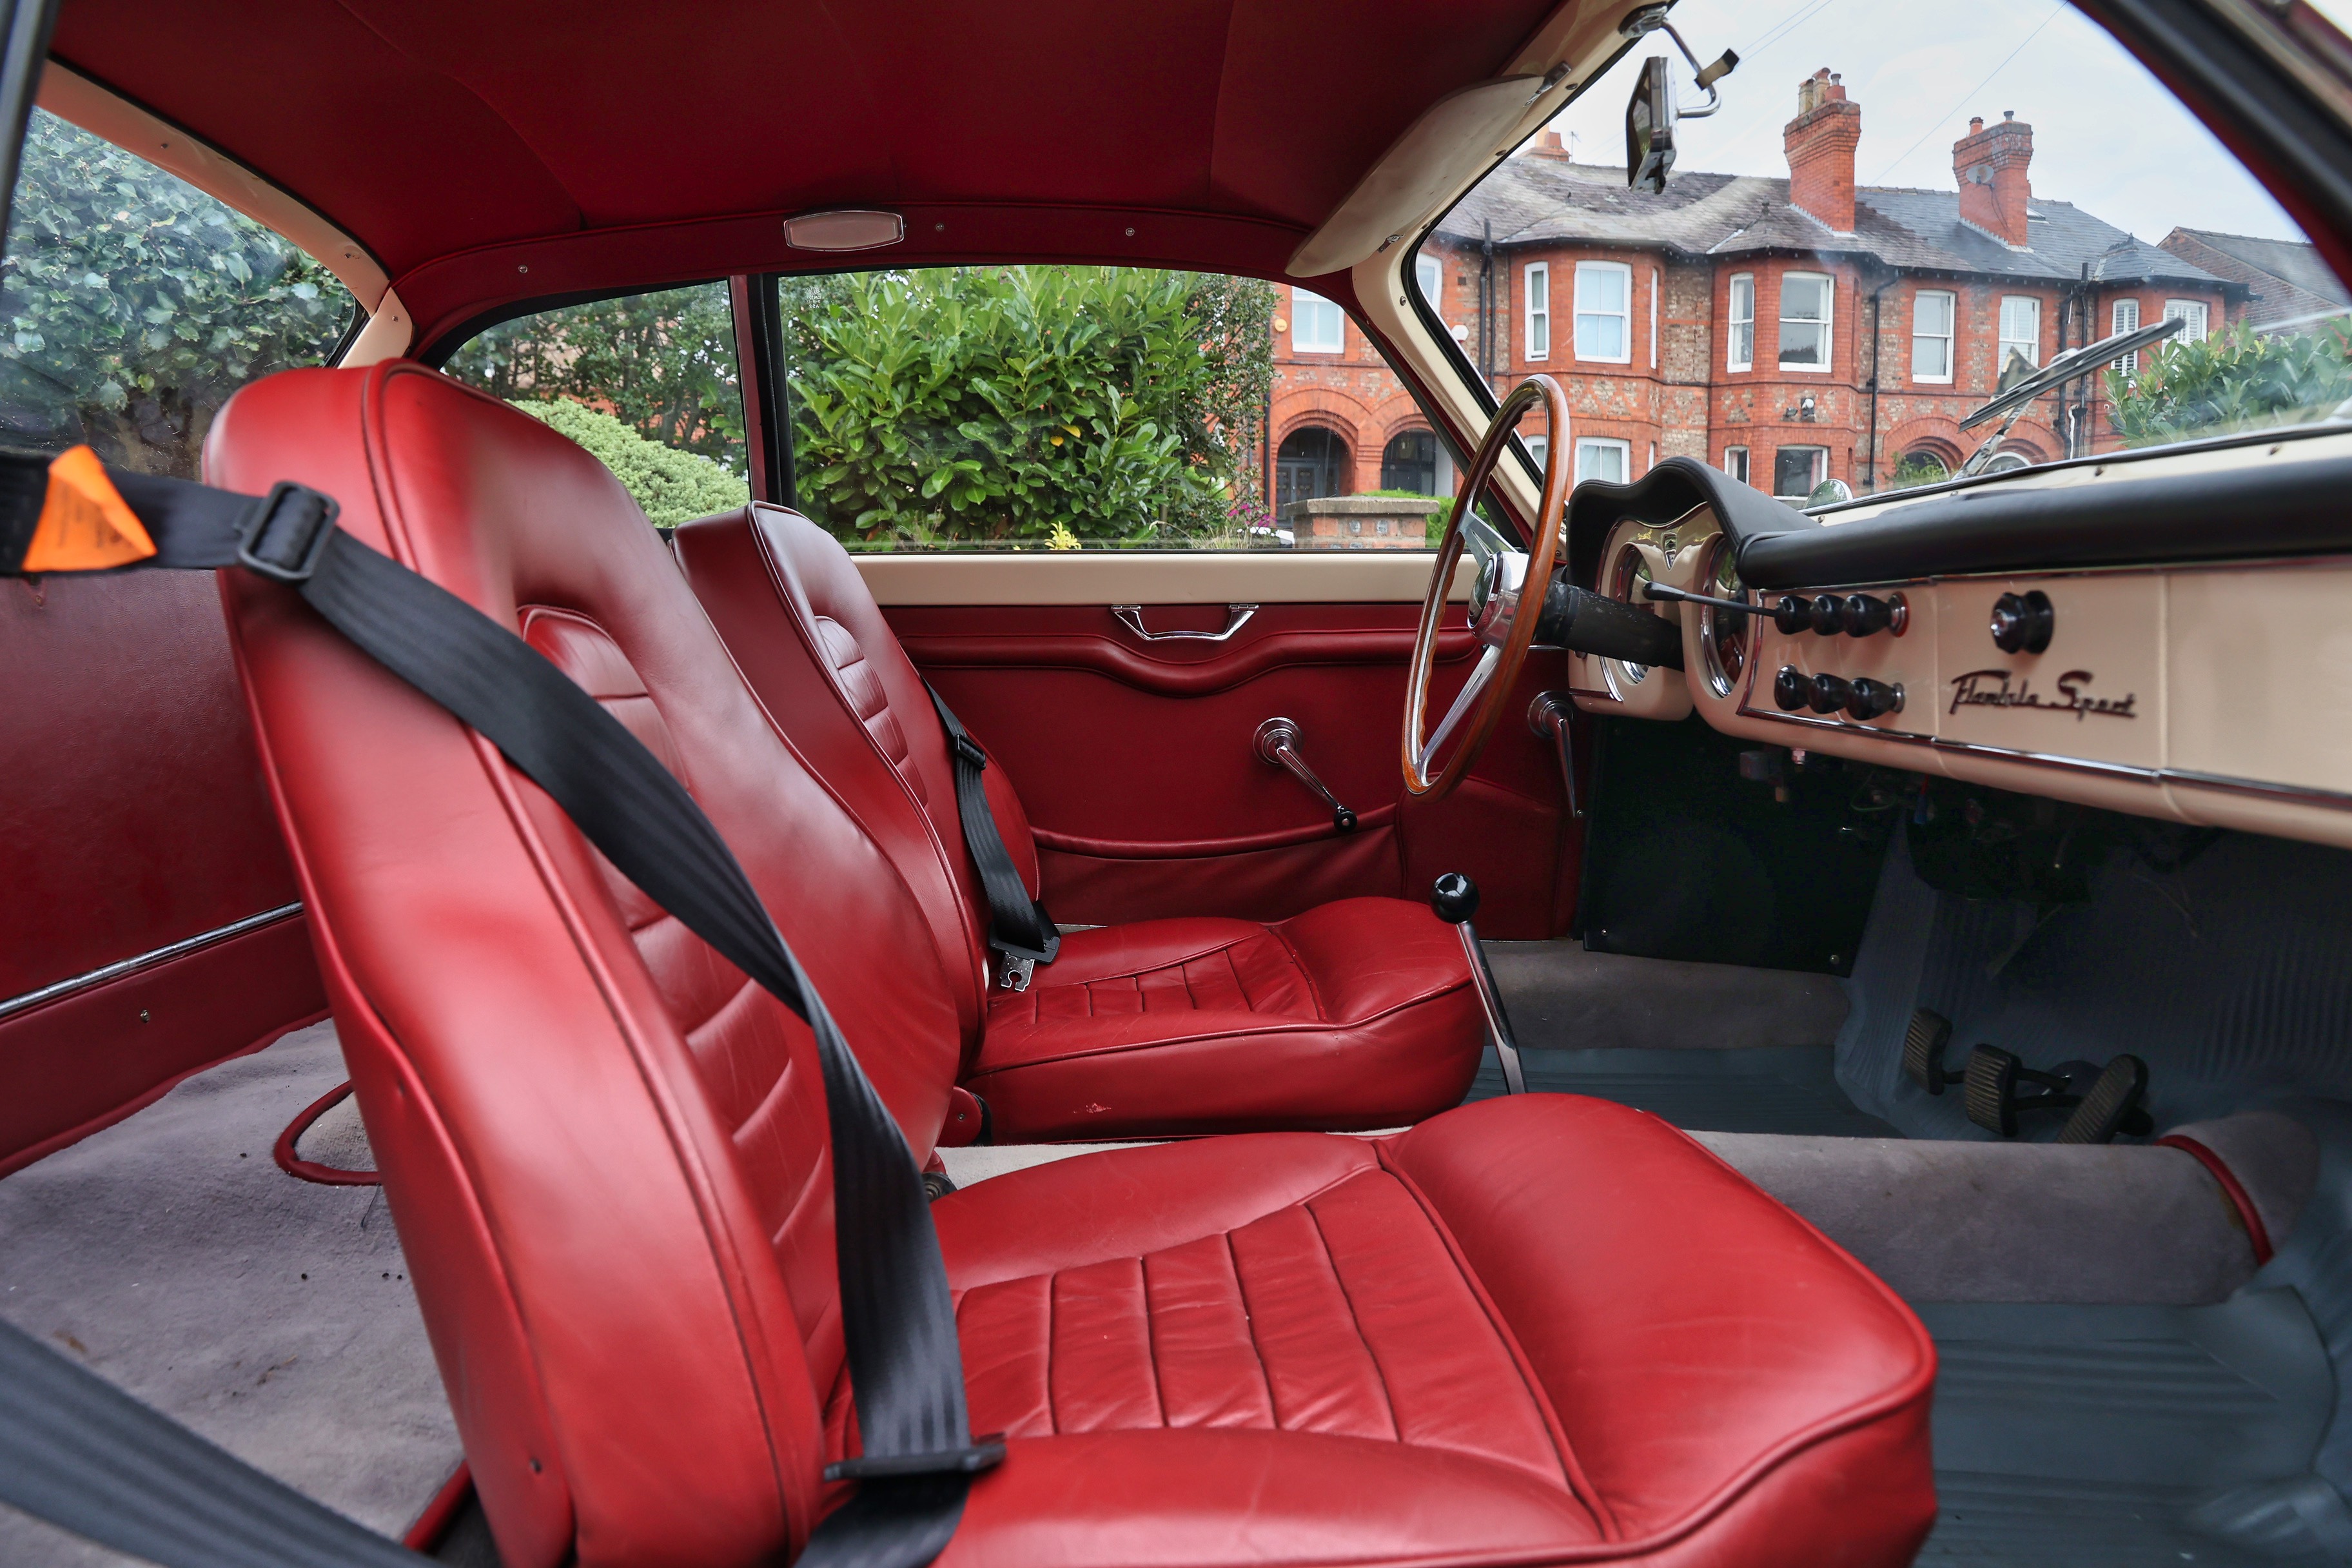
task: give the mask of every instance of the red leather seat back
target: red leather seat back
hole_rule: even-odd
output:
[[[967,1053],[977,1048],[986,983],[988,908],[964,847],[946,736],[922,681],[846,552],[832,535],[794,511],[756,503],[736,512],[686,524],[675,534],[679,561],[751,687],[817,773],[838,788],[921,896],[951,967],[972,984]],[[1024,809],[1003,769],[991,766],[983,775],[998,829],[1034,897],[1041,886],[1036,849]]]
[[[478,738],[345,643],[285,588],[229,573],[222,577],[265,764],[310,906],[344,1047],[478,1484],[511,1568],[558,1562],[719,1564],[771,1560],[803,1537],[819,1483],[822,1405],[842,1372],[822,1090],[806,1027],[607,868],[549,800]],[[680,775],[728,839],[921,1157],[932,1144],[958,1064],[958,1021],[921,909],[886,858],[776,736],[643,514],[602,465],[541,424],[412,363],[287,373],[240,393],[215,425],[206,462],[213,482],[250,492],[294,479],[339,497],[344,526],[528,637],[627,723]]]

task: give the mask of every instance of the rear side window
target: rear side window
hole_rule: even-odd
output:
[[[205,437],[218,409],[243,384],[282,368],[326,363],[358,320],[357,301],[325,268],[257,223],[144,161],[37,109],[31,117],[0,279],[0,442],[49,452],[87,442],[107,461],[132,470],[196,478]]]
[[[442,366],[448,374],[498,396],[572,438],[610,468],[656,526],[665,528],[745,505],[750,497],[739,361],[728,285],[715,282],[592,301],[524,315],[487,330],[461,345]]]

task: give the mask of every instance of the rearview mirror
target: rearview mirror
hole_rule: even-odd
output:
[[[1625,120],[1629,187],[1663,192],[1675,160],[1674,132],[1675,110],[1667,56],[1654,56],[1644,61],[1628,105]]]

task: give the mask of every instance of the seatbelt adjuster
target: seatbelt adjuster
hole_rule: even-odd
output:
[[[984,770],[988,763],[987,755],[969,735],[960,729],[950,737],[957,756],[975,768]]]
[[[1006,1450],[1003,1433],[975,1436],[966,1447],[923,1454],[848,1458],[827,1465],[823,1471],[824,1479],[833,1482],[855,1479],[939,1474],[977,1474],[1003,1462]]]
[[[310,578],[333,532],[340,510],[338,501],[324,493],[290,481],[280,481],[259,501],[241,529],[236,557],[238,564],[278,582],[299,585]]]

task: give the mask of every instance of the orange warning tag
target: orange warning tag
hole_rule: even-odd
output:
[[[99,457],[86,445],[74,446],[49,464],[43,509],[19,571],[26,574],[47,572],[89,572],[121,566],[153,556],[158,552],[147,531],[110,479]]]

